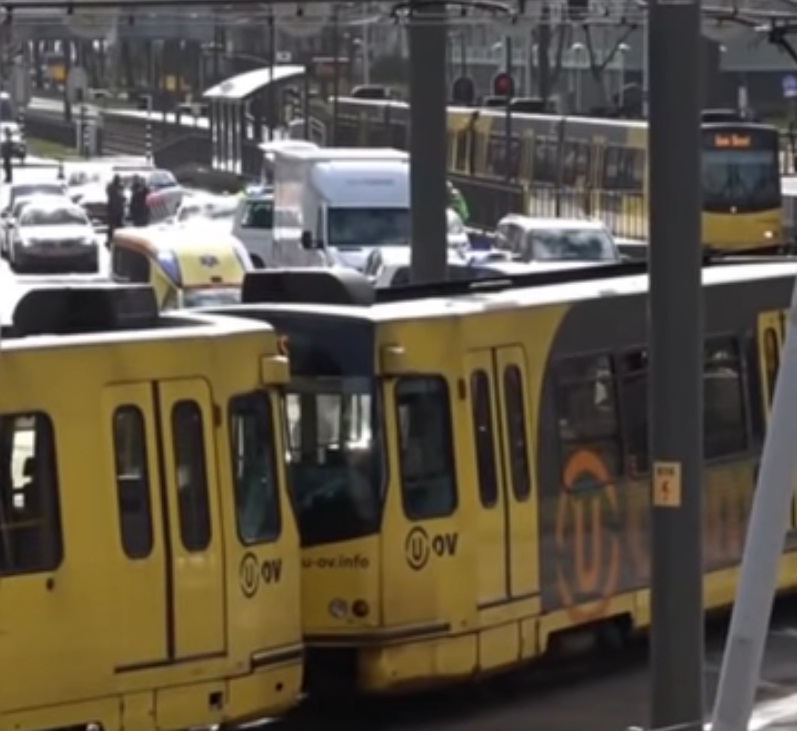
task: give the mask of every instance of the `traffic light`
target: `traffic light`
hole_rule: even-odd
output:
[[[474,103],[476,94],[473,80],[469,77],[461,76],[453,81],[451,94],[453,102],[457,104],[470,105]]]
[[[510,98],[514,97],[515,93],[515,86],[513,76],[506,72],[500,72],[493,77],[493,95],[501,97]]]

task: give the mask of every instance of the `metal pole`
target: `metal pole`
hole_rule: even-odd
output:
[[[363,68],[363,81],[364,85],[370,85],[370,58],[371,54],[370,49],[370,24],[365,17],[362,29],[362,43],[361,47]],[[363,5],[364,16],[370,11],[369,5]]]
[[[89,159],[89,141],[88,118],[86,103],[81,103],[80,112],[81,138],[82,157]]]
[[[511,170],[510,161],[512,153],[512,122],[511,103],[514,96],[509,92],[506,99],[505,118],[505,128],[504,132],[505,136],[505,175],[508,180],[511,176]],[[513,65],[513,48],[511,36],[507,35],[504,40],[505,58],[505,71],[512,79]]]
[[[447,33],[444,8],[427,5],[415,8],[410,17],[409,30],[410,62],[410,136],[411,266],[412,280],[417,283],[440,281],[446,279],[447,263],[447,170],[446,79]]]
[[[275,132],[275,124],[277,120],[277,115],[276,88],[274,80],[276,61],[276,28],[273,8],[270,12],[268,20],[269,30],[269,57],[270,79],[268,89],[268,95],[269,117],[268,127],[269,141],[273,141]]]
[[[340,40],[339,17],[338,7],[336,4],[333,8],[333,103],[332,126],[332,134],[331,136],[332,146],[337,146],[338,140],[339,89],[340,83],[339,51]]]
[[[643,119],[649,119],[649,61],[650,15],[648,9],[644,10],[645,18],[643,32],[643,56],[642,61],[643,65],[642,102]]]
[[[651,367],[650,390],[652,438],[652,540],[651,621],[652,729],[677,726],[684,731],[702,731],[704,712],[704,635],[702,542],[703,390],[703,323],[701,219],[700,126],[700,6],[696,0],[655,0],[650,9],[649,65],[651,73],[651,94],[649,138],[651,203],[650,210],[650,294],[649,298]]]
[[[739,582],[727,640],[712,721],[714,731],[746,731],[753,709],[776,587],[779,562],[783,549],[791,505],[797,458],[794,447],[794,404],[797,397],[797,327],[797,284],[793,292],[788,334],[776,384],[745,545]]]
[[[145,134],[145,158],[148,164],[152,164],[153,155],[152,142],[152,95],[147,95],[147,112]]]
[[[305,63],[303,77],[303,108],[302,115],[303,117],[304,139],[310,141],[310,65]]]

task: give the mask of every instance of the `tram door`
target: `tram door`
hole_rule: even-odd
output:
[[[108,462],[116,487],[119,516],[120,550],[117,573],[121,578],[114,590],[119,595],[117,619],[125,631],[121,633],[116,671],[131,670],[225,652],[222,536],[219,513],[210,389],[204,380],[192,379],[116,385],[103,392],[103,411],[110,433],[111,458]]]
[[[539,585],[536,499],[533,494],[529,397],[523,348],[516,345],[470,351],[466,359],[474,455],[477,469],[478,504],[479,508],[477,544],[478,604],[481,609],[530,598],[538,593]]]

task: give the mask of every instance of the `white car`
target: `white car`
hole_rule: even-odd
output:
[[[16,198],[13,207],[2,219],[3,224],[2,235],[2,252],[4,257],[8,258],[16,223],[21,215],[22,211],[29,205],[34,202],[52,203],[53,205],[65,203],[63,196],[43,195],[30,195]]]
[[[94,272],[98,270],[99,249],[95,233],[85,212],[81,207],[68,201],[48,199],[33,201],[24,207],[18,219],[14,222],[9,249],[9,258],[12,269],[17,272],[33,270],[55,270],[61,272]]]
[[[538,218],[509,213],[501,219],[496,228],[495,248],[509,253],[519,262],[574,262],[609,263],[621,261],[621,256],[613,236],[602,221],[589,219]]]
[[[41,195],[63,197],[65,201],[68,201],[66,185],[61,181],[56,180],[52,181],[46,181],[16,182],[9,185],[5,185],[0,188],[0,195],[3,197],[1,206],[4,217],[8,215],[14,207],[16,201],[21,198]]]

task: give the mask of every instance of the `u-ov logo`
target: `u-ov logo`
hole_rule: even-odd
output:
[[[405,553],[407,563],[412,570],[419,571],[427,564],[430,557],[430,541],[427,532],[421,527],[416,526],[409,532],[405,541]]]

